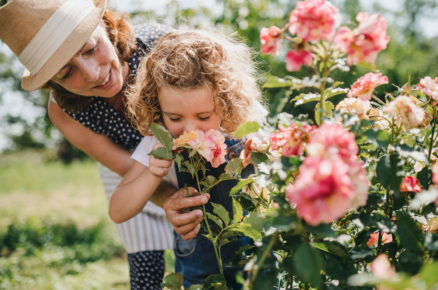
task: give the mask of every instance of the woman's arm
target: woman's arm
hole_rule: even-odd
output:
[[[91,157],[115,172],[122,176],[127,172],[132,162],[130,158],[130,153],[122,148],[113,143],[111,139],[104,135],[98,134],[87,128],[72,118],[60,108],[57,104],[49,100],[48,111],[49,116],[55,127],[62,133],[64,137],[76,147],[83,151]]]

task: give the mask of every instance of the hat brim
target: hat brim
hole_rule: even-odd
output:
[[[106,0],[93,1],[96,3],[96,7],[87,15],[81,23],[69,36],[54,53],[50,58],[34,76],[26,69],[25,70],[22,77],[21,85],[24,90],[31,91],[37,90],[46,84],[82,47],[89,38],[100,22],[101,21],[106,8]]]

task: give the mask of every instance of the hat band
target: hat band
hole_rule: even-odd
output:
[[[68,0],[55,11],[52,15],[28,44],[18,57],[21,62],[29,71],[32,75],[36,74],[47,61],[82,21],[95,7],[93,1],[81,0]]]

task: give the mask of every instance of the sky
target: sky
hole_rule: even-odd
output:
[[[0,120],[7,113],[15,115],[19,115],[31,121],[41,113],[32,106],[18,94],[7,91],[11,84],[0,83],[0,90],[6,92],[3,97],[0,109]],[[145,1],[141,0],[108,0],[108,6],[114,10],[127,13],[134,11],[156,11],[158,15],[166,15],[165,7],[169,0],[157,0],[153,1],[149,0]],[[361,0],[364,10],[372,12],[372,5],[377,2],[384,7],[390,10],[396,10],[401,0]],[[182,8],[195,8],[201,6],[211,8],[217,5],[215,0],[179,0],[179,3]],[[424,33],[427,37],[438,36],[438,17],[432,19],[422,20],[421,26],[425,28]],[[19,128],[0,126],[0,151],[8,144],[4,135],[6,131],[19,130]],[[14,69],[19,75],[23,71],[23,67],[17,60],[14,64]],[[11,53],[4,43],[0,43],[0,51]],[[394,15],[384,15],[389,21],[403,21],[403,19],[392,19]]]

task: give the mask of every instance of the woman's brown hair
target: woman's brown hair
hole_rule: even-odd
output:
[[[103,21],[109,39],[115,48],[118,56],[121,61],[127,61],[130,57],[136,48],[136,38],[133,29],[126,16],[108,10],[104,12]],[[52,81],[48,81],[46,88],[52,89],[52,94],[59,106],[68,111],[73,113],[84,108],[88,107],[90,98],[71,93],[58,84]]]

